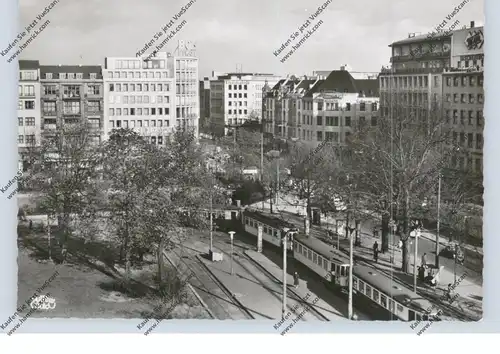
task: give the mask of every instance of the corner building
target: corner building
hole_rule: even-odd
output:
[[[18,97],[18,141],[19,169],[23,169],[23,163],[29,148],[39,146],[41,139],[41,97],[40,68],[39,61],[33,60],[19,60],[19,74]]]
[[[391,44],[391,67],[382,69],[380,76],[381,114],[386,117],[392,114],[406,114],[418,119],[425,119],[430,114],[436,114],[444,117],[449,137],[467,151],[467,157],[450,161],[451,167],[482,174],[483,120],[483,102],[484,98],[483,79],[484,52],[483,47],[484,42],[483,27],[476,27],[472,21],[469,27],[446,33],[441,33],[434,36],[409,34],[407,38]]]
[[[316,146],[327,139],[332,145],[343,146],[351,133],[359,126],[367,124],[376,125],[378,114],[379,104],[377,79],[372,77],[365,77],[357,79],[342,66],[340,70],[331,71],[326,77],[322,76],[298,78],[294,76],[281,81],[270,90],[266,90],[265,113],[266,118],[264,128],[267,141],[277,140],[300,140]]]
[[[40,66],[41,82],[41,87],[42,93],[41,97],[42,115],[43,119],[42,124],[42,137],[48,135],[52,134],[59,128],[66,125],[87,122],[90,124],[92,131],[91,139],[94,144],[100,143],[103,135],[103,89],[102,66],[66,65],[59,65],[57,66]]]
[[[167,66],[167,58],[166,53],[160,53],[149,60],[133,57],[105,58],[105,67],[103,71],[104,83],[104,99],[105,103],[104,126],[106,140],[114,128],[129,128],[135,131],[140,135],[145,137],[153,144],[162,145],[176,123],[173,118],[174,110],[174,80]]]

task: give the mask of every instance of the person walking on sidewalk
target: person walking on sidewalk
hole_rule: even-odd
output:
[[[294,286],[296,289],[299,285],[299,277],[298,272],[294,272]]]
[[[421,261],[421,266],[425,268],[427,267],[426,260],[426,254],[425,252],[422,256]]]
[[[375,262],[378,262],[378,251],[379,253],[378,247],[378,243],[376,240],[373,246],[373,254]]]

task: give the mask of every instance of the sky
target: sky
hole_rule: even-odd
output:
[[[462,0],[332,0],[326,8],[308,27],[312,28],[320,19],[322,23],[298,49],[283,63],[273,54],[326,0],[196,0],[178,21],[176,25],[184,19],[188,22],[163,49],[173,53],[179,39],[190,40],[196,43],[200,77],[209,76],[212,71],[235,72],[238,64],[244,72],[262,72],[280,75],[293,74],[304,75],[316,70],[335,70],[346,64],[355,72],[379,72],[382,65],[389,65],[390,51],[389,44],[407,37],[410,32],[427,33],[442,22]],[[132,57],[190,0],[60,0],[45,17],[51,24],[21,53],[21,59],[39,60],[42,65],[104,65],[104,57]],[[52,0],[20,0],[20,30],[29,25]],[[463,25],[469,25],[471,20],[477,24],[484,24],[483,0],[470,0],[455,17]]]

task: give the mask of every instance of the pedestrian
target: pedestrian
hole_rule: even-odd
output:
[[[299,285],[299,277],[298,272],[294,272],[294,286],[296,289]]]
[[[375,263],[376,262],[378,262],[378,251],[379,253],[378,247],[378,243],[376,240],[373,246],[373,250]]]
[[[31,231],[33,228],[33,222],[30,218],[29,223],[29,230]]]
[[[448,290],[447,288],[446,295],[447,299],[450,303],[450,304],[452,303],[454,299],[453,300],[452,294],[453,288],[452,290],[452,285],[450,282],[448,285]]]
[[[398,244],[398,248],[401,250],[402,250],[403,244],[402,240],[399,240]]]
[[[421,261],[421,266],[425,268],[426,266],[427,268],[426,259],[426,254],[425,252],[422,256]]]

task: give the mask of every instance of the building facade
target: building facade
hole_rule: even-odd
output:
[[[19,166],[20,170],[30,148],[40,145],[41,137],[41,104],[40,66],[38,61],[32,60],[19,60],[18,111],[18,140]]]
[[[175,85],[171,70],[167,68],[167,53],[159,53],[156,57],[146,60],[142,58],[134,57],[105,58],[105,66],[103,70],[104,96],[105,107],[104,114],[104,130],[106,140],[114,128],[130,128],[142,136],[146,137],[148,141],[154,144],[163,145],[175,126]]]
[[[262,91],[266,83],[273,86],[279,81],[279,77],[272,74],[250,73],[214,73],[213,78],[210,82],[210,123],[214,130],[213,133],[217,135],[225,135],[231,130],[249,120],[260,120],[262,117]]]
[[[198,58],[194,56],[194,52],[185,48],[189,43],[184,44],[180,41],[178,49],[175,51],[173,56],[168,57],[168,70],[174,75],[175,99],[174,103],[175,107],[174,117],[176,127],[193,131],[197,138],[199,134],[200,100],[199,92],[198,69]]]
[[[205,77],[204,80],[199,82],[200,103],[199,126],[200,133],[211,134],[211,128],[209,123],[210,113],[210,79],[207,77]]]
[[[65,65],[60,65],[56,66],[40,66],[41,84],[42,136],[50,135],[58,129],[69,124],[76,124],[87,121],[92,129],[91,136],[93,143],[97,144],[101,142],[103,134],[103,110],[104,106],[103,97],[103,83],[102,70],[101,66]]]
[[[323,80],[320,75],[315,78],[311,77],[305,77],[301,79],[294,77],[281,81],[266,93],[266,100],[265,105],[266,115],[265,134],[268,141],[275,139],[285,139],[300,140],[315,146],[326,140],[335,145],[342,146],[355,128],[360,125],[369,124],[376,125],[379,107],[378,82],[376,78],[357,80],[342,66],[340,70],[331,71]]]
[[[474,26],[472,21],[470,27],[445,33],[440,33],[433,36],[410,34],[407,39],[395,42],[390,45],[392,51],[391,58],[392,67],[382,69],[380,76],[381,113],[384,117],[401,112],[417,119],[424,119],[430,115],[436,115],[444,119],[450,138],[466,150],[468,156],[450,162],[453,167],[481,173],[482,168],[483,122],[483,100],[484,96],[483,83],[484,44],[483,28]]]

